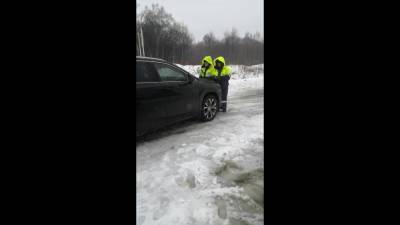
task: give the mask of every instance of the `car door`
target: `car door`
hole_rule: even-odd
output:
[[[151,62],[141,61],[137,61],[136,64],[136,130],[137,134],[141,135],[145,132],[155,129],[165,124],[166,114],[164,107],[167,101],[164,95],[164,89],[157,72]]]
[[[187,72],[184,71],[166,63],[159,62],[155,62],[154,64],[164,88],[164,92],[167,98],[168,98],[168,102],[165,106],[166,113],[169,121],[172,122],[181,120],[192,116],[196,107],[194,97],[193,79],[189,79]]]

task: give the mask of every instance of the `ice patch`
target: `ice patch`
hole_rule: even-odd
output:
[[[197,150],[195,150],[198,155],[205,157],[209,157],[212,153],[212,151],[208,146],[200,144],[196,149]]]
[[[212,157],[214,160],[219,161],[223,161],[230,160],[240,155],[242,155],[244,154],[242,150],[240,148],[236,148],[232,146],[228,147],[222,147],[215,151],[215,152]]]
[[[199,159],[197,160],[196,160],[184,163],[181,164],[181,168],[177,172],[182,175],[180,176],[186,177],[186,180],[189,185],[189,187],[194,188],[198,186],[201,188],[207,187],[212,181],[213,178],[210,173],[210,162]]]

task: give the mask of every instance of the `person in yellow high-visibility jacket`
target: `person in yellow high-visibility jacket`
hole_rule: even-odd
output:
[[[201,63],[200,76],[198,77],[202,78],[206,78],[211,79],[215,76],[216,73],[214,68],[213,61],[211,56],[205,56],[202,61]]]
[[[214,59],[214,70],[216,70],[212,73],[215,75],[215,80],[220,84],[222,91],[222,100],[220,105],[223,112],[226,112],[227,108],[227,97],[228,91],[229,81],[231,74],[231,68],[227,66],[226,65],[224,57],[220,56]]]

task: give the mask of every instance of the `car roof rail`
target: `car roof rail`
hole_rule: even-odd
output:
[[[140,56],[136,56],[136,59],[149,60],[153,61],[168,62],[166,60],[158,58],[148,57]]]

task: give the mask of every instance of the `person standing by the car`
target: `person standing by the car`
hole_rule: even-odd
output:
[[[200,72],[200,78],[204,78],[211,79],[214,77],[215,73],[215,71],[212,58],[211,56],[205,56],[202,61]]]
[[[226,65],[224,57],[220,56],[214,60],[214,68],[216,72],[216,81],[220,84],[222,91],[222,95],[221,108],[223,112],[226,112],[227,108],[227,97],[228,91],[229,81],[231,74],[231,68],[227,66]]]

